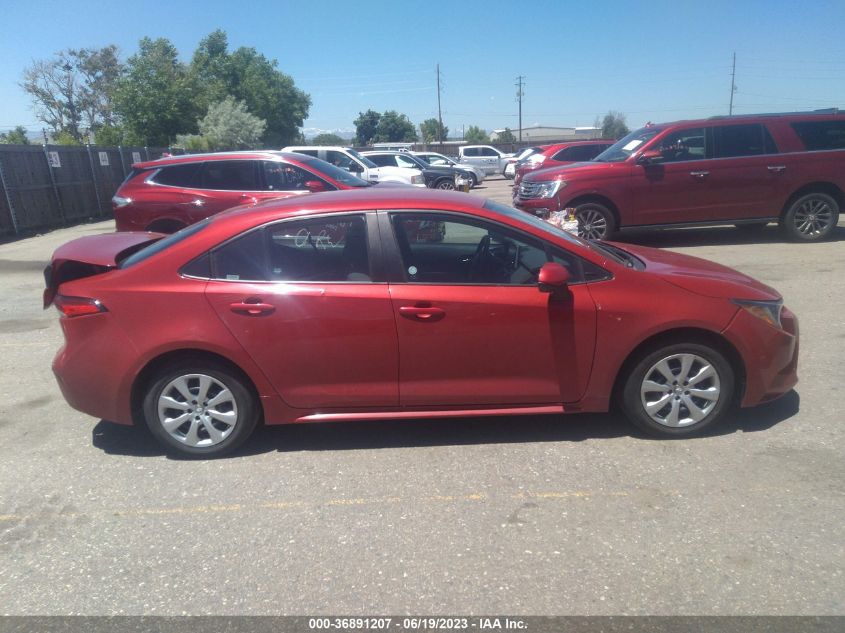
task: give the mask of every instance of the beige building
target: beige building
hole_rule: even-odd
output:
[[[522,142],[542,143],[554,141],[581,140],[597,139],[601,137],[601,128],[591,126],[585,127],[558,127],[542,126],[538,125],[533,127],[522,127]],[[497,142],[499,135],[505,131],[504,129],[496,129],[490,134],[491,142]],[[519,140],[519,129],[511,129],[512,134]]]

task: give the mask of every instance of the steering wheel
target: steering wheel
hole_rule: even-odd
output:
[[[470,266],[469,281],[475,281],[482,263],[486,260],[489,254],[491,240],[489,234],[487,234],[480,240],[474,253],[470,261]]]

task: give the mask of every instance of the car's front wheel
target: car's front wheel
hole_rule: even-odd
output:
[[[611,211],[603,205],[593,202],[586,202],[575,207],[575,214],[579,225],[578,232],[579,236],[586,239],[592,239],[596,240],[609,239],[613,234],[616,229],[615,219]]]
[[[448,178],[444,178],[435,184],[435,189],[442,190],[455,190],[455,183],[453,179]]]
[[[735,375],[731,365],[722,353],[709,346],[696,343],[682,343],[659,347],[641,357],[626,377],[621,396],[622,409],[631,421],[649,434],[661,437],[684,437],[696,435],[719,420],[732,403]]]
[[[256,399],[243,377],[221,363],[197,360],[181,362],[160,371],[147,386],[143,402],[144,418],[152,434],[169,450],[190,457],[216,457],[232,451],[248,438],[257,424],[259,411]]]

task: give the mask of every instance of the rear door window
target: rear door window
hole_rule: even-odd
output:
[[[200,172],[202,163],[188,163],[169,166],[159,169],[156,174],[152,177],[151,181],[157,184],[177,187],[196,188],[200,188]]]
[[[723,158],[749,156],[777,153],[774,142],[765,127],[760,124],[741,124],[739,125],[731,125],[717,126],[712,129],[713,147],[713,158]]]
[[[257,170],[259,161],[249,160],[239,160],[235,161],[209,161],[205,163],[202,176],[202,188],[212,190],[243,191],[255,191],[260,190]]]
[[[485,147],[483,149],[482,147],[480,152],[482,156],[494,157],[498,157],[499,155],[493,148],[489,148]]]
[[[845,120],[836,120],[832,121],[809,121],[795,122],[791,124],[793,129],[799,137],[807,150],[812,151],[845,149]]]

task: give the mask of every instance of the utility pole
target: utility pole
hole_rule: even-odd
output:
[[[441,106],[441,84],[439,66],[439,62],[436,67],[437,75],[437,89],[438,111],[438,139],[440,144],[444,143],[443,135],[443,128]]]
[[[522,142],[522,100],[524,95],[523,88],[523,80],[526,78],[523,76],[517,76],[517,91],[516,95],[519,106],[519,134],[518,138],[519,142]]]
[[[735,81],[735,72],[736,52],[733,53],[732,74],[731,89],[729,111],[729,116],[732,115],[732,109],[734,94],[736,90]]]

